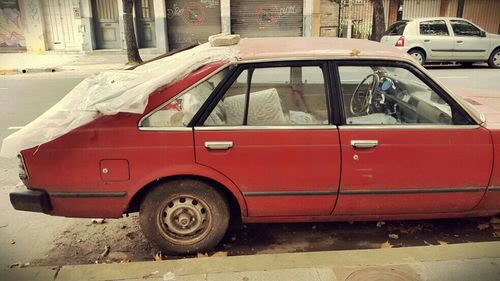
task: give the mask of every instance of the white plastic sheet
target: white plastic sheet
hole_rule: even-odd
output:
[[[7,157],[12,157],[24,149],[35,147],[55,139],[104,115],[113,115],[120,112],[135,113],[142,114],[147,105],[149,95],[157,89],[184,77],[200,67],[211,62],[226,60],[235,61],[239,51],[238,45],[226,47],[212,47],[207,43],[196,47],[150,63],[140,66],[133,70],[107,71],[92,76],[84,80],[66,95],[62,100],[36,119],[18,131],[4,139],[0,152],[0,156]]]

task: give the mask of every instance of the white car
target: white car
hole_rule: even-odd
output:
[[[396,22],[390,26],[381,39],[382,44],[394,46],[412,55],[418,62],[422,64],[426,62],[458,62],[467,65],[477,62],[488,62],[489,66],[495,68],[500,68],[500,35],[490,33],[486,32],[473,23],[462,18],[450,18],[440,17],[438,18],[424,18],[400,21]]]

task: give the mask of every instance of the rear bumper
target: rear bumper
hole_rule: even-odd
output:
[[[15,210],[36,212],[47,213],[53,210],[51,205],[49,197],[47,193],[43,191],[27,190],[22,191],[18,191],[10,193],[10,201]]]

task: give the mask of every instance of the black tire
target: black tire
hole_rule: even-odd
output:
[[[493,68],[500,68],[500,48],[496,48],[491,54],[488,60],[488,65]]]
[[[418,49],[413,49],[411,50],[407,53],[411,56],[418,62],[422,65],[425,63],[426,57],[423,51],[422,51]]]
[[[141,205],[139,219],[141,228],[147,239],[165,253],[174,254],[192,254],[209,250],[215,247],[224,236],[228,228],[230,216],[229,208],[225,197],[213,187],[203,182],[195,180],[175,180],[158,185],[146,196]]]

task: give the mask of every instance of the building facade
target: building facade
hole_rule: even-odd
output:
[[[243,37],[298,36],[315,36],[367,38],[371,32],[373,6],[371,0],[176,0],[134,0],[134,22],[139,48],[155,48],[159,53],[200,42],[206,42],[209,35],[223,32],[239,34]],[[43,53],[47,51],[84,52],[105,49],[118,50],[125,49],[122,0],[0,0],[0,52],[26,51],[36,53]],[[387,26],[398,19],[408,19],[427,16],[462,16],[473,21],[490,32],[498,33],[500,26],[500,0],[383,0],[386,22]]]

